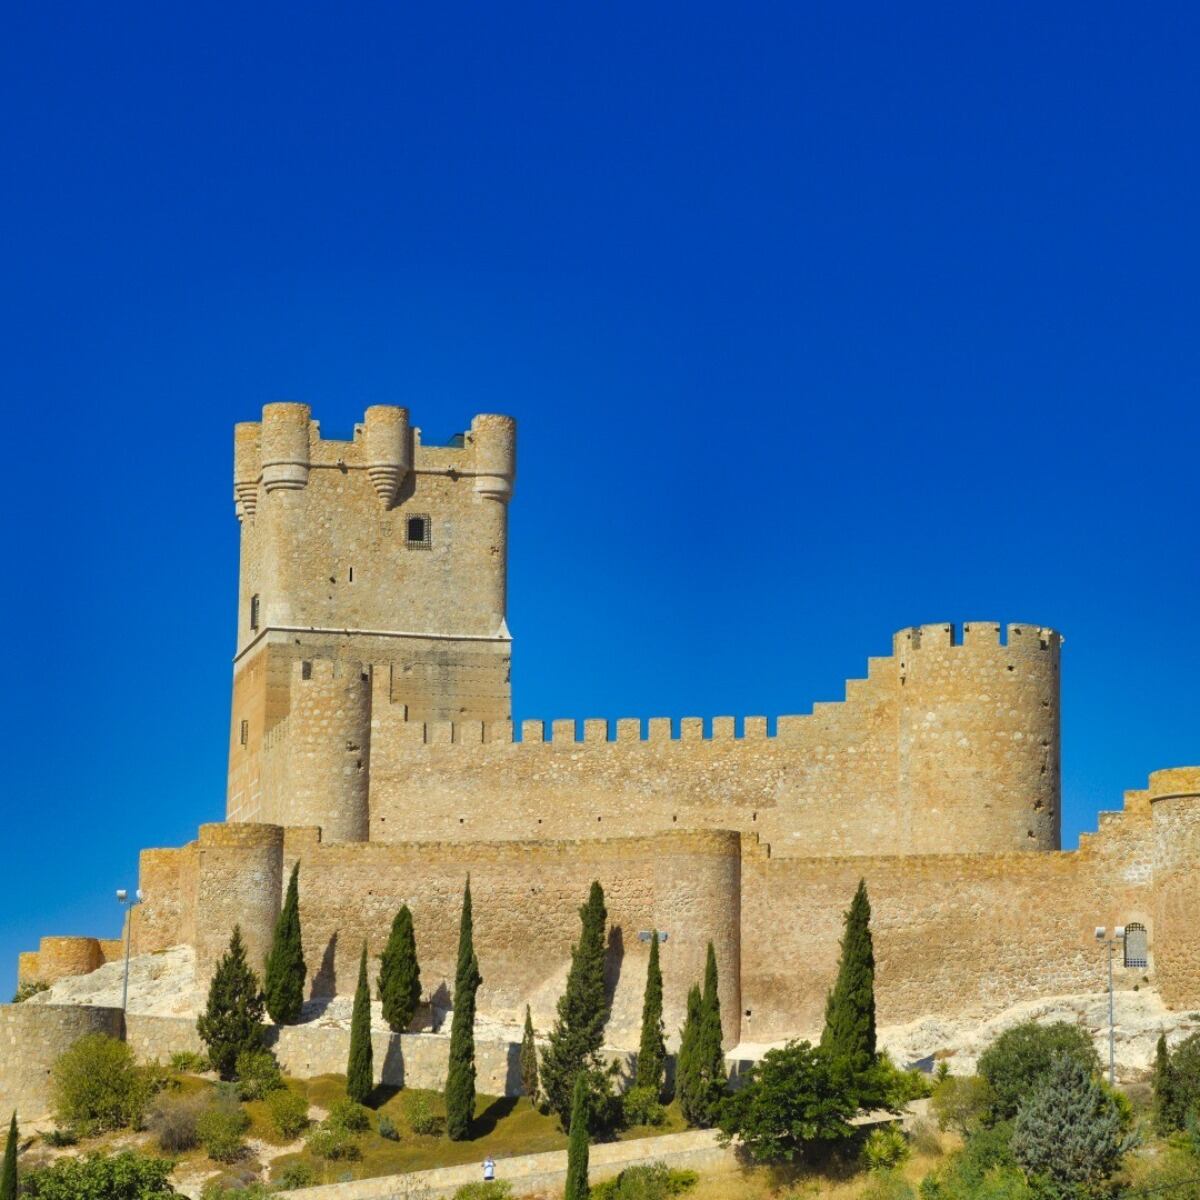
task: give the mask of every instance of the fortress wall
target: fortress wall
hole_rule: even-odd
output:
[[[1155,959],[1159,984],[1164,1000],[1173,1007],[1200,1006],[1200,939],[1197,935],[1200,896],[1200,767],[1161,770],[1150,775],[1150,792],[1155,853],[1154,940],[1158,946]]]
[[[604,886],[611,930],[609,968],[614,1004],[606,1037],[615,1045],[636,1046],[649,947],[637,934],[657,927],[669,936],[661,948],[667,1030],[674,1035],[682,1023],[688,986],[702,978],[707,941],[713,938],[717,951],[727,1038],[737,1040],[740,913],[740,857],[738,836],[719,832],[670,833],[644,839],[530,843],[322,845],[311,832],[289,831],[286,855],[299,860],[301,910],[310,989],[314,995],[353,992],[362,942],[367,941],[372,980],[398,904],[407,901],[413,913],[424,990],[439,1008],[448,1005],[454,972],[463,884],[471,873],[475,938],[483,979],[479,1008],[494,1017],[520,1022],[528,1001],[539,1031],[549,1030],[579,931],[578,911],[594,878]]]
[[[1148,911],[1152,885],[1144,877],[1115,870],[1116,853],[1062,852],[1051,854],[962,855],[800,860],[772,857],[765,846],[749,848],[743,860],[743,1039],[764,1042],[795,1034],[814,1036],[820,1032],[826,995],[836,974],[844,916],[860,877],[869,889],[877,963],[876,992],[880,1023],[902,1023],[926,1014],[987,1015],[1025,999],[1105,988],[1107,959],[1092,935],[1095,925],[1117,925]],[[1131,987],[1151,971],[1124,969],[1118,956],[1117,985]]]
[[[139,886],[145,898],[135,909],[132,921],[132,952],[138,954],[156,952],[178,944],[195,944],[195,905],[197,850],[194,843],[180,848],[148,849],[141,852],[139,863]]]

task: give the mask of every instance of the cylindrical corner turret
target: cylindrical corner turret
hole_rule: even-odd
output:
[[[1151,774],[1149,782],[1152,827],[1154,836],[1152,948],[1156,982],[1164,1002],[1171,1008],[1200,1006],[1200,952],[1195,934],[1197,914],[1200,910],[1200,766],[1159,770]]]
[[[267,491],[303,489],[308,481],[310,454],[310,406],[301,403],[279,402],[264,406],[261,427],[262,480]]]
[[[1038,625],[1010,624],[1003,639],[998,622],[964,623],[960,641],[952,622],[906,628],[895,635],[894,653],[899,711],[898,790],[905,804],[910,851],[997,853],[1024,850],[1056,850],[1060,844],[1060,635]]]
[[[505,503],[511,498],[516,471],[516,422],[512,417],[494,414],[479,414],[472,419],[471,437],[475,450],[475,490],[479,494]]]
[[[395,503],[400,489],[412,466],[412,449],[408,409],[399,406],[378,405],[367,408],[365,415],[365,462],[370,480],[385,509],[391,508]]]
[[[257,504],[258,483],[261,472],[261,436],[262,428],[260,422],[244,422],[235,424],[234,451],[234,496],[236,512],[239,520],[254,518]]]

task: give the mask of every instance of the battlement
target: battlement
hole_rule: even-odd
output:
[[[929,624],[907,627],[897,631],[893,638],[893,652],[896,657],[925,650],[954,648],[959,646],[976,647],[1005,647],[1013,650],[1057,652],[1061,648],[1062,636],[1056,631],[1047,627],[1021,623],[1011,623],[1006,626],[990,621],[968,621],[960,625],[950,622]]]
[[[239,520],[255,520],[260,504],[260,487],[269,493],[307,488],[311,470],[366,471],[384,511],[395,507],[407,478],[416,473],[470,479],[478,495],[506,503],[511,497],[515,473],[515,423],[511,417],[495,414],[476,414],[468,430],[454,437],[448,445],[422,445],[421,429],[410,425],[408,408],[389,405],[370,406],[349,439],[324,438],[308,404],[281,402],[264,405],[261,421],[237,423],[234,440],[234,501]]]

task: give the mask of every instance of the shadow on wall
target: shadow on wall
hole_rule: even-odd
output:
[[[605,959],[605,979],[606,1001],[611,1011],[620,978],[624,956],[624,943],[622,927],[614,924],[610,929]]]
[[[311,994],[312,998],[336,996],[337,987],[336,960],[336,951],[339,934],[335,931],[330,938],[322,957],[321,964],[312,980]]]
[[[405,1079],[403,1055],[400,1038],[391,1036],[388,1040],[388,1044],[380,1072],[380,1087],[403,1088]]]

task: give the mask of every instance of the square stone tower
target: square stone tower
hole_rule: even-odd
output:
[[[265,406],[261,421],[235,426],[235,503],[242,531],[227,803],[228,820],[321,825],[328,841],[366,838],[372,696],[405,705],[413,720],[500,721],[510,719],[510,637],[506,622],[507,510],[515,476],[515,421],[502,415],[478,415],[468,431],[444,446],[423,445],[404,407],[371,406],[349,441],[324,439],[306,404],[280,403]]]

